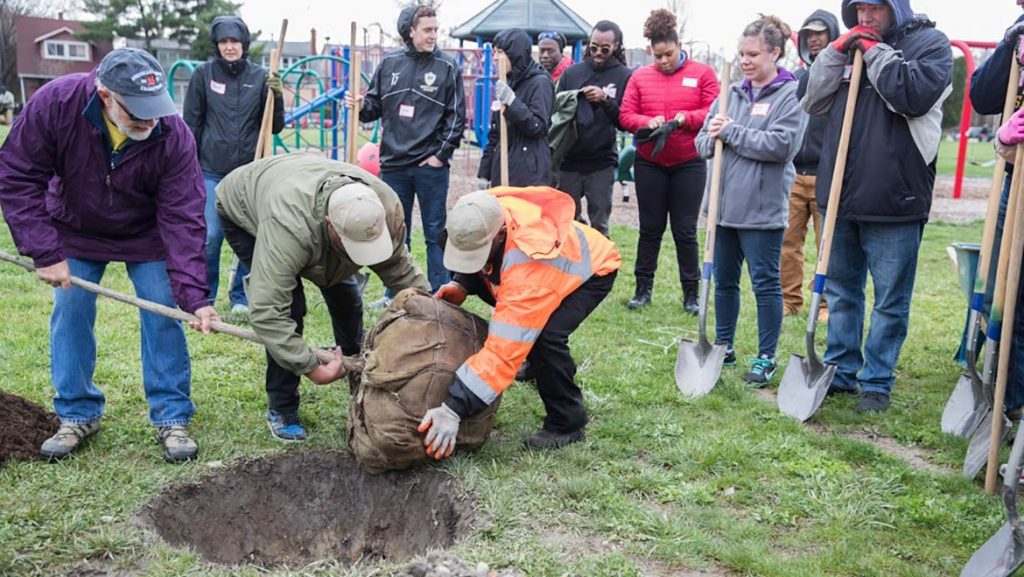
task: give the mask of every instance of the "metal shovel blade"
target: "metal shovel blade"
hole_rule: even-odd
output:
[[[965,478],[973,479],[987,463],[991,436],[993,412],[990,407],[986,409],[985,414],[976,427],[972,430],[962,472]],[[1005,416],[1001,415],[1003,422],[1001,438],[1001,442],[1005,442],[1008,436],[1011,425],[1009,421]]]
[[[974,390],[976,386],[974,382],[975,376],[969,371],[963,371],[954,389],[945,406],[941,420],[941,430],[945,433],[952,434],[965,439],[972,432],[978,421],[972,417],[980,411],[975,399]],[[985,411],[982,406],[981,411]]]
[[[1019,534],[1015,531],[1010,523],[1005,523],[984,545],[975,552],[960,574],[961,577],[1009,577],[1024,564],[1024,544]]]
[[[781,412],[802,422],[806,421],[816,412],[823,402],[836,371],[836,365],[829,363],[812,363],[800,355],[792,354],[781,381],[778,391],[778,405]]]
[[[693,341],[682,340],[679,345],[679,349],[675,366],[675,376],[678,388],[685,395],[692,397],[698,397],[708,394],[714,387],[718,381],[721,373],[726,352],[726,344],[712,344],[706,340]]]

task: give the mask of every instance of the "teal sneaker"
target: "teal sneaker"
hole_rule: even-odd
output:
[[[306,432],[304,427],[299,420],[297,416],[293,418],[288,418],[270,409],[267,414],[268,425],[272,436],[282,441],[289,442],[294,442],[306,440]]]
[[[775,373],[777,366],[773,359],[762,354],[757,357],[750,360],[751,366],[750,370],[744,377],[744,381],[753,384],[755,387],[760,388],[768,385]]]

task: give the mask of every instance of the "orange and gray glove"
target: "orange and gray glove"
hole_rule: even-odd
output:
[[[859,47],[863,53],[867,53],[871,49],[881,42],[881,37],[876,29],[863,25],[859,25],[854,27],[834,41],[831,46],[840,52],[845,53],[854,47]]]
[[[457,306],[461,306],[467,298],[467,290],[460,284],[454,281],[450,281],[439,288],[433,295],[435,299],[446,301]]]
[[[427,411],[418,428],[419,433],[426,432],[424,443],[427,455],[439,460],[450,456],[454,450],[460,421],[459,415],[444,403],[437,407]]]

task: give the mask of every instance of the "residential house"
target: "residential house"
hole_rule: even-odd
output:
[[[17,74],[19,82],[20,100],[23,104],[40,87],[50,80],[67,74],[92,71],[112,48],[110,42],[100,43],[88,42],[77,39],[74,35],[84,29],[80,22],[70,20],[15,16],[14,25],[15,29]]]

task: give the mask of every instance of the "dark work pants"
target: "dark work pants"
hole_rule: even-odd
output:
[[[634,166],[640,230],[634,271],[637,278],[654,280],[661,244],[667,221],[670,220],[681,284],[699,282],[701,276],[698,258],[697,224],[706,181],[706,162],[699,159],[667,167],[637,158]]]
[[[344,279],[341,283],[327,287],[319,287],[330,315],[335,341],[345,355],[354,355],[359,353],[361,347],[363,310],[361,293],[355,275]],[[300,376],[280,366],[268,351],[267,355],[266,387],[269,408],[283,416],[286,423],[297,422],[300,399],[299,392]],[[224,235],[232,249],[242,262],[251,268],[256,238],[221,214],[220,220]],[[296,324],[296,331],[301,335],[304,329],[304,317],[308,311],[301,277],[298,283],[292,294],[289,316]]]

